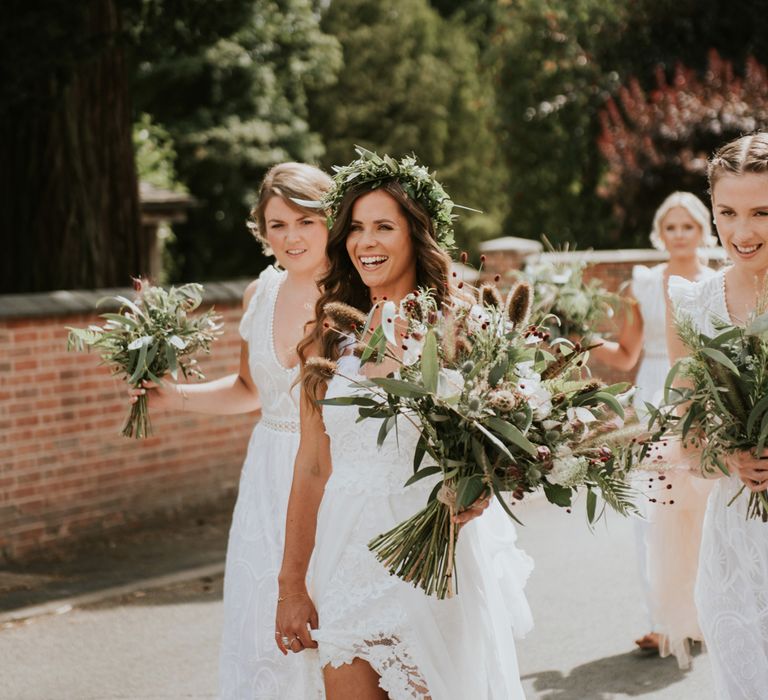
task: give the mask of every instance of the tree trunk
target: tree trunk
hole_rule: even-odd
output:
[[[113,0],[93,0],[83,5],[80,35],[72,39],[91,49],[68,69],[52,61],[40,68],[34,85],[0,115],[0,189],[6,201],[0,211],[3,243],[0,260],[0,293],[41,291],[54,289],[123,286],[130,282],[129,277],[147,271],[149,263],[149,243],[140,226],[138,190],[134,158],[126,60],[121,42],[119,13]]]

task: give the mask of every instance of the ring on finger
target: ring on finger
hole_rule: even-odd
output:
[[[284,646],[290,646],[291,643],[292,645],[292,641],[286,636],[284,634],[281,638],[281,641]]]

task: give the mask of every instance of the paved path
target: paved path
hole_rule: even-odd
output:
[[[710,699],[708,657],[699,653],[690,672],[679,672],[673,659],[648,658],[633,650],[632,639],[645,630],[639,607],[631,523],[613,515],[590,534],[579,508],[569,515],[538,500],[519,510],[527,526],[520,529],[520,543],[536,560],[536,568],[527,589],[537,626],[517,648],[528,700],[609,700],[631,698],[646,700],[706,700]],[[95,604],[21,622],[0,624],[0,699],[5,700],[124,700],[214,699],[216,695],[216,667],[221,618],[221,577],[211,577],[149,591],[141,591]]]

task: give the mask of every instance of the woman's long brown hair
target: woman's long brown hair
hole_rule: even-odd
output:
[[[356,199],[374,190],[370,183],[363,183],[349,189],[341,203],[338,214],[330,230],[327,247],[328,270],[319,282],[321,293],[316,305],[314,325],[297,347],[304,368],[310,348],[318,349],[319,356],[335,361],[341,354],[339,334],[332,329],[324,326],[325,318],[324,307],[331,302],[344,302],[367,314],[371,307],[370,290],[363,282],[353,264],[346,249],[346,240],[349,232],[353,207]],[[449,295],[451,258],[437,243],[431,218],[420,203],[410,198],[397,180],[392,179],[374,188],[389,194],[398,202],[409,224],[416,260],[416,278],[418,287],[433,289],[439,308]],[[325,381],[315,373],[302,371],[302,386],[312,404],[324,393]]]

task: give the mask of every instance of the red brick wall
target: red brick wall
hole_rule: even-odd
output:
[[[97,314],[22,318],[0,318],[0,560],[23,558],[40,550],[150,518],[162,517],[183,509],[208,506],[234,493],[254,416],[211,417],[188,413],[156,413],[153,418],[154,437],[144,440],[126,439],[119,434],[129,409],[124,383],[99,364],[98,355],[66,352],[67,326],[83,326],[98,322]],[[200,357],[201,368],[211,379],[237,370],[239,347],[237,328],[241,304],[232,300],[215,304],[226,320],[225,335],[215,343],[212,355]]]

